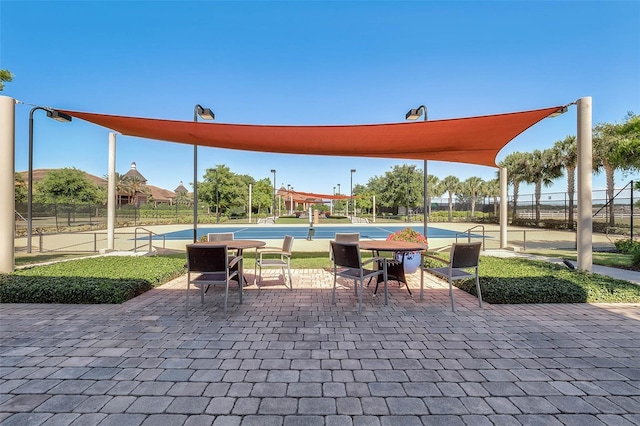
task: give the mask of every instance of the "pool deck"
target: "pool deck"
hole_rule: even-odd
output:
[[[390,304],[385,306],[381,297],[373,297],[371,288],[365,289],[363,312],[357,315],[357,302],[349,281],[340,281],[335,305],[331,303],[332,274],[324,270],[294,270],[294,291],[287,290],[277,270],[268,270],[261,292],[253,285],[245,288],[244,304],[239,306],[236,288],[230,292],[228,316],[223,314],[220,289],[210,291],[204,306],[194,296],[188,318],[184,313],[185,275],[121,305],[49,305],[5,304],[0,306],[0,423],[4,425],[242,425],[394,426],[404,425],[640,425],[640,304],[478,305],[476,298],[456,288],[457,312],[451,312],[447,285],[428,276],[424,301],[418,300],[419,272],[408,276],[414,296],[390,282]]]
[[[4,425],[176,425],[254,426],[539,425],[639,425],[640,415],[640,304],[595,304],[479,305],[474,297],[454,287],[457,311],[451,311],[447,284],[427,275],[424,301],[419,299],[420,273],[407,275],[414,297],[391,281],[389,306],[366,287],[362,314],[357,314],[357,301],[349,281],[339,281],[336,304],[331,304],[332,273],[322,269],[293,270],[294,291],[286,289],[278,270],[266,270],[261,292],[254,284],[245,288],[244,304],[238,304],[237,287],[231,289],[228,315],[224,315],[220,288],[210,290],[205,305],[200,305],[194,288],[188,318],[184,311],[186,275],[120,305],[58,305],[0,304],[0,423]],[[640,273],[594,266],[594,272],[640,283]],[[295,240],[294,251],[327,251],[328,240]],[[508,250],[486,250],[485,256],[532,256]],[[187,241],[177,241],[174,249],[183,250]],[[281,245],[281,240],[267,240],[270,245]],[[250,282],[255,271],[247,269]]]

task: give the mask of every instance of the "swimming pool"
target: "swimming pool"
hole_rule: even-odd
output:
[[[198,238],[210,233],[233,232],[236,239],[255,239],[260,240],[283,239],[285,235],[290,235],[298,239],[307,239],[309,227],[280,225],[250,226],[233,225],[233,226],[200,227],[197,231]],[[378,226],[353,224],[346,226],[314,225],[315,234],[313,239],[333,239],[336,233],[360,233],[360,239],[385,239],[389,234],[408,227],[406,225],[382,224]],[[457,231],[428,226],[428,239],[447,238],[455,238]],[[193,238],[193,228],[163,234],[167,240],[189,240]],[[423,225],[422,224],[409,226],[419,232],[423,233]],[[483,237],[478,234],[472,234],[473,238]],[[161,239],[163,235],[154,237],[154,239]]]

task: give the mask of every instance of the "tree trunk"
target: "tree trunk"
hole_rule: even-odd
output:
[[[448,205],[448,221],[451,222],[452,222],[452,194],[453,193],[449,192]]]
[[[535,183],[535,216],[536,224],[539,225],[540,221],[540,207],[541,189],[542,183],[539,181]]]
[[[567,167],[567,186],[568,184],[567,191],[569,200],[568,221],[568,229],[574,229],[574,210],[575,188],[575,167]]]
[[[471,199],[471,217],[473,220],[475,213],[476,197],[474,196],[472,196]]]

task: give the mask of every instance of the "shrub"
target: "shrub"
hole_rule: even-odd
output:
[[[615,242],[615,246],[618,251],[624,254],[633,254],[640,251],[640,241],[637,241],[629,239],[622,239]]]
[[[150,257],[122,257],[110,256],[75,260],[20,270],[13,273],[0,275],[0,303],[80,303],[84,304],[121,303],[183,274],[185,260],[181,258],[171,258],[158,256]]]
[[[498,258],[483,256],[480,263],[480,284],[483,300],[495,304],[548,303],[635,303],[640,302],[640,286],[629,282],[599,275],[570,270],[563,266],[548,262],[514,258]],[[477,296],[474,280],[456,281],[454,285],[471,294]],[[429,266],[443,266],[439,262],[427,259]]]

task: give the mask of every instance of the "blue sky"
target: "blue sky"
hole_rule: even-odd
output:
[[[212,109],[220,123],[318,125],[402,122],[407,110],[426,104],[431,120],[511,112],[567,104],[587,95],[593,97],[593,122],[620,122],[628,111],[640,112],[640,2],[521,1],[505,2],[326,2],[104,1],[1,1],[0,6],[0,68],[9,69],[15,76],[2,93],[25,103],[16,106],[16,170],[27,170],[28,114],[33,105],[102,113],[192,121],[195,103]],[[226,164],[233,172],[271,179],[270,169],[277,169],[277,184],[290,184],[300,191],[330,193],[337,184],[347,193],[352,167],[355,185],[390,170],[394,165],[406,163],[422,167],[422,161],[268,154],[200,147],[198,176],[217,164]],[[64,124],[46,119],[43,111],[35,112],[34,168],[77,167],[99,176],[107,175],[108,130],[79,120]],[[187,145],[118,136],[116,170],[124,174],[134,160],[150,184],[170,189],[193,180],[193,148]],[[554,142],[576,132],[576,109],[572,106],[567,114],[541,122],[512,141],[499,153],[498,160],[512,152],[551,148]],[[429,173],[442,178],[452,174],[463,180],[473,175],[492,180],[497,169],[455,163],[429,162]],[[604,174],[594,176],[594,189],[605,189]],[[549,191],[565,191],[567,179],[561,178]],[[634,176],[616,175],[617,184]],[[528,186],[521,193],[533,192]]]

